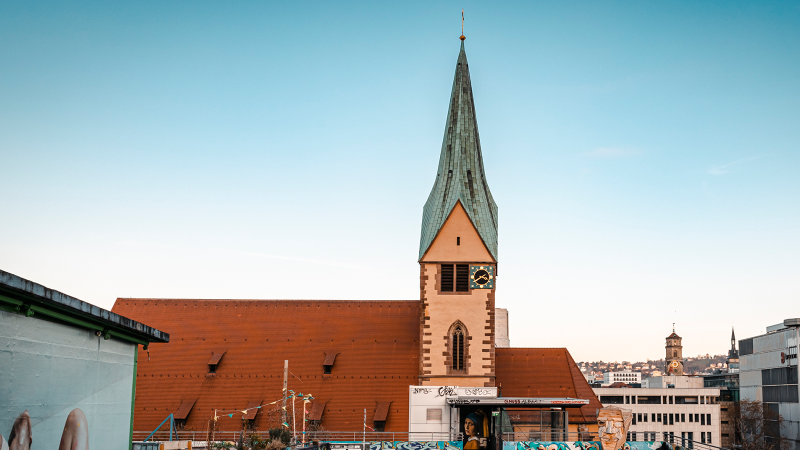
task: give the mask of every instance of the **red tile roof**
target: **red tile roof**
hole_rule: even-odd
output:
[[[134,430],[151,431],[170,413],[186,410],[186,429],[205,431],[216,410],[219,416],[217,430],[241,430],[242,411],[261,399],[262,405],[281,399],[284,360],[289,360],[289,389],[315,398],[308,407],[310,420],[321,420],[324,428],[331,431],[362,430],[364,408],[371,420],[386,419],[385,431],[408,431],[408,385],[418,385],[420,316],[419,301],[206,300],[117,299],[113,311],[170,333],[170,344],[152,345],[148,351],[140,349],[135,400]],[[570,410],[570,423],[596,422],[596,411],[601,405],[566,349],[498,348],[495,353],[497,382],[505,397],[570,397],[591,399],[590,405]],[[274,414],[267,413],[269,406],[247,415],[261,431],[279,425]],[[225,355],[213,376],[208,374],[209,354],[214,358]],[[295,403],[297,422],[302,425],[303,401],[298,399]],[[331,375],[323,374],[323,365],[334,363]],[[292,403],[287,401],[289,422],[292,418]],[[198,399],[187,407],[185,399]]]
[[[580,408],[568,408],[570,423],[596,423],[597,411],[602,405],[572,358],[566,348],[497,348],[495,352],[496,362],[496,381],[504,397],[567,397],[591,400],[589,404]]]
[[[293,300],[205,300],[117,299],[113,311],[170,333],[170,344],[151,345],[149,351],[139,350],[134,429],[138,431],[151,431],[169,414],[181,407],[181,399],[199,398],[186,419],[186,428],[205,431],[215,409],[229,413],[246,408],[252,399],[263,398],[265,403],[281,399],[284,360],[289,360],[289,389],[314,396],[315,401],[325,405],[321,425],[329,430],[362,430],[364,408],[372,418],[378,403],[394,401],[387,411],[386,431],[406,431],[408,427],[408,386],[418,384],[419,356],[419,301],[315,301]],[[232,418],[220,415],[218,430],[241,430],[241,411]],[[227,351],[214,377],[206,377],[210,353]],[[329,353],[338,353],[331,375],[323,375],[323,361]],[[269,429],[269,414],[258,414],[254,422],[259,429]],[[297,415],[302,418],[303,401],[296,401]]]

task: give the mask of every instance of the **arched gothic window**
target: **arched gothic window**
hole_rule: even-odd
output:
[[[451,337],[452,347],[452,370],[463,371],[465,367],[465,335],[464,330],[461,324],[459,324],[454,327]]]

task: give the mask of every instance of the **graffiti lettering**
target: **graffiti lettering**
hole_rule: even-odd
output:
[[[412,392],[414,394],[429,394],[432,390],[433,389],[427,388],[414,388]]]
[[[438,389],[438,393],[437,397],[446,396],[452,396],[456,395],[456,387],[454,386],[443,386]]]
[[[465,390],[465,395],[470,396],[472,395],[477,396],[481,396],[492,395],[492,391],[488,389],[474,388],[468,388],[466,389]]]

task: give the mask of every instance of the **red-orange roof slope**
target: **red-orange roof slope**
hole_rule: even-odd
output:
[[[603,407],[566,348],[496,348],[496,363],[497,385],[500,386],[504,397],[570,397],[590,400],[589,404],[580,408],[568,408],[570,423],[596,423],[597,410]]]
[[[149,351],[139,350],[134,423],[135,431],[150,431],[185,402],[197,399],[186,419],[186,428],[204,432],[216,409],[229,413],[252,406],[253,398],[270,402],[281,398],[284,360],[289,360],[289,390],[316,398],[315,403],[323,404],[322,425],[327,430],[361,430],[365,408],[370,419],[375,416],[377,405],[391,404],[386,413],[386,431],[406,431],[408,427],[408,386],[418,384],[419,332],[418,301],[361,301],[130,299],[116,300],[113,311],[170,333],[170,344],[150,345]],[[241,412],[219,418],[217,430],[240,430],[242,425]],[[280,425],[265,410],[255,415],[255,425],[261,430]],[[302,427],[302,401],[295,402],[298,430]],[[224,354],[212,375],[209,357]],[[330,375],[323,374],[325,360],[333,363]],[[314,403],[306,409],[316,409]]]

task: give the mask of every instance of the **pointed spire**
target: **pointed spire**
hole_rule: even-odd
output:
[[[739,358],[739,354],[736,348],[736,344],[735,335],[733,327],[732,326],[731,345],[731,349],[729,350],[728,359],[737,359]]]
[[[467,59],[462,34],[461,47],[457,62],[436,180],[423,211],[422,229],[419,256],[421,260],[458,201],[461,203],[492,257],[497,261],[498,249],[497,239],[498,209],[492,197],[485,175]]]

